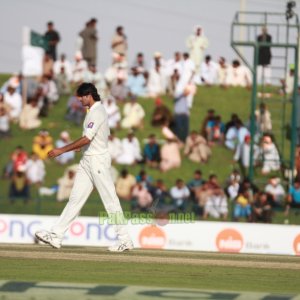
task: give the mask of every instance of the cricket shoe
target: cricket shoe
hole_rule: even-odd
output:
[[[62,239],[58,237],[55,233],[50,232],[46,230],[40,230],[42,231],[37,231],[35,234],[36,238],[41,241],[57,249],[61,248],[61,245]]]
[[[135,247],[134,246],[131,240],[122,240],[113,245],[108,248],[108,251],[113,252],[122,252],[127,250],[131,250]]]

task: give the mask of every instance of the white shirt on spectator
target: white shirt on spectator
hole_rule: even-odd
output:
[[[11,118],[18,119],[21,113],[22,109],[22,98],[20,94],[16,92],[15,91],[12,95],[8,92],[7,91],[4,95],[4,102],[8,104],[11,108],[11,109],[9,112]]]
[[[71,81],[72,79],[72,68],[71,63],[67,60],[61,61],[63,60],[58,60],[54,62],[53,68],[54,74],[57,75],[61,73],[61,68],[64,68],[64,71],[67,76],[68,81]]]
[[[44,162],[40,159],[34,160],[30,159],[26,162],[25,166],[26,170],[26,175],[28,179],[29,179],[31,183],[36,183],[43,182],[45,175],[45,167]]]
[[[218,69],[218,65],[213,61],[209,61],[208,63],[204,61],[204,62],[201,63],[200,70],[200,75],[201,81],[202,83],[212,85],[217,83]],[[204,82],[202,80],[203,78]]]
[[[122,144],[120,139],[116,137],[112,138],[114,139],[109,139],[108,142],[108,149],[111,156],[112,160],[117,160],[117,159],[123,152]]]
[[[119,164],[132,165],[137,160],[141,160],[142,158],[141,153],[140,144],[137,138],[133,137],[131,141],[127,138],[122,139],[122,154],[116,158],[116,162]]]

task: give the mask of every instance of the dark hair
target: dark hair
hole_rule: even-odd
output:
[[[95,102],[96,101],[101,101],[100,95],[99,95],[97,90],[95,86],[91,83],[85,83],[87,82],[80,84],[76,92],[77,96],[81,97],[89,95],[91,95]]]

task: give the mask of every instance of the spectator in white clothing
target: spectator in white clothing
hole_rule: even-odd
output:
[[[117,137],[115,135],[113,130],[110,131],[110,135],[108,138],[108,149],[111,156],[112,162],[115,162],[122,153],[123,152],[122,148],[122,144],[120,139]]]
[[[147,86],[149,97],[154,98],[163,94],[165,94],[166,90],[166,76],[165,71],[161,68],[160,64],[156,64],[154,68],[150,70],[149,75],[148,83]]]
[[[64,68],[65,73],[69,82],[70,81],[72,80],[72,70],[71,63],[66,59],[66,55],[65,54],[61,54],[60,59],[54,62],[53,69],[55,77],[56,76],[61,73],[61,68]]]
[[[226,220],[228,215],[228,210],[227,199],[222,189],[218,188],[215,188],[210,195],[209,195],[205,204],[203,218],[206,219],[210,216],[219,219],[221,216],[223,220]]]
[[[218,69],[218,65],[213,61],[212,60],[210,55],[208,55],[205,57],[205,61],[201,63],[200,70],[200,75],[201,83],[208,86],[213,85],[217,83]]]
[[[11,120],[15,122],[17,122],[20,116],[22,108],[22,99],[20,94],[16,92],[16,88],[15,87],[10,85],[7,89],[6,93],[4,95],[4,103],[6,103],[9,107],[9,115]]]
[[[112,96],[108,96],[108,98],[104,101],[103,105],[107,113],[108,117],[108,122],[109,128],[119,128],[120,126],[121,115],[120,112],[119,108],[116,103],[114,98]]]
[[[278,171],[280,168],[280,157],[277,148],[272,139],[270,135],[265,135],[262,140],[261,150],[263,157],[263,161],[262,174],[267,174],[271,172],[272,171]]]
[[[227,82],[228,70],[228,66],[224,57],[220,57],[218,63],[217,77],[217,81],[220,86],[220,87],[225,88],[227,87]]]
[[[30,184],[41,184],[43,181],[46,173],[45,171],[45,167],[44,163],[38,156],[38,155],[33,152],[32,152],[30,157],[27,161],[25,165],[26,175],[28,180]]]
[[[59,156],[58,156],[55,158],[58,163],[63,165],[68,163],[75,159],[75,152],[73,151],[68,151],[70,152],[66,152]],[[62,131],[60,134],[60,140],[59,138],[56,142],[56,147],[59,148],[63,147],[71,143],[73,141],[71,141],[69,133],[66,131]]]
[[[183,211],[187,208],[189,196],[190,196],[190,192],[187,186],[185,185],[183,180],[181,179],[177,179],[176,181],[176,185],[171,188],[170,191],[170,195],[173,201],[176,210]]]
[[[123,110],[124,118],[121,122],[121,127],[129,129],[130,128],[143,128],[143,120],[145,116],[145,112],[142,106],[138,103],[137,102],[137,97],[132,95],[131,98],[130,102],[126,103],[124,106]]]
[[[249,70],[246,66],[241,65],[239,61],[237,60],[232,61],[232,66],[228,68],[227,85],[235,87],[238,86],[250,88],[252,83],[251,74]]]
[[[275,176],[271,176],[269,180],[267,185],[265,186],[264,191],[270,195],[271,195],[273,202],[274,206],[277,207],[283,207],[286,194],[284,188],[280,182],[280,178],[279,178]]]
[[[87,70],[88,69],[88,65],[86,61],[84,60],[80,51],[75,54],[75,62],[73,63],[72,72],[72,82],[77,85],[78,84],[80,84],[83,80],[84,74]]]

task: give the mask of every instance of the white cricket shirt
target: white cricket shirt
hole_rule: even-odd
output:
[[[108,137],[110,133],[108,125],[108,119],[107,114],[104,107],[99,100],[92,105],[89,111],[86,115],[83,125],[83,136],[85,136],[91,141],[89,145],[85,146],[83,150],[83,155],[102,155],[108,153]]]

